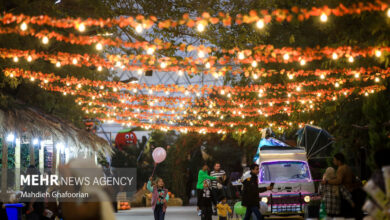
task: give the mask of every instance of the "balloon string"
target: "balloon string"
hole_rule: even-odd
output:
[[[156,170],[157,163],[154,163],[154,168],[152,174],[152,178],[154,176],[155,168]]]

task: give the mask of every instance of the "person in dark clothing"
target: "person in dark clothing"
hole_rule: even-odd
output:
[[[46,217],[44,217],[44,212],[45,208],[44,201],[42,198],[28,198],[28,200],[26,203],[25,209],[26,219],[29,220],[35,220],[46,219]],[[46,192],[46,187],[41,185],[36,186],[34,185],[28,185],[24,187],[23,192],[29,193],[34,192],[34,193],[39,192],[43,193]],[[27,168],[26,173],[26,175],[39,175],[41,174],[37,168],[33,165],[31,165]]]
[[[245,220],[249,220],[251,216],[252,212],[256,215],[257,220],[261,220],[262,218],[261,214],[259,210],[259,206],[260,201],[259,194],[268,190],[272,190],[273,186],[271,185],[267,187],[260,187],[258,186],[258,182],[259,166],[256,164],[252,164],[250,167],[250,175],[247,179],[243,180],[243,192],[242,205],[246,207],[246,213],[244,219]]]
[[[203,183],[203,188],[200,192],[200,193],[197,206],[200,208],[201,212],[201,219],[204,220],[212,220],[212,216],[213,212],[212,207],[213,199],[210,187],[211,186],[210,182],[211,181],[206,179]]]
[[[354,218],[357,220],[363,219],[364,215],[362,209],[365,200],[366,194],[362,189],[361,182],[357,180],[357,179],[352,170],[346,163],[345,157],[342,153],[338,153],[334,155],[333,162],[338,168],[337,169],[336,178],[328,181],[322,181],[322,184],[341,185],[345,187],[352,195],[352,199],[356,207],[352,207],[346,199],[341,198],[341,216],[348,218]]]

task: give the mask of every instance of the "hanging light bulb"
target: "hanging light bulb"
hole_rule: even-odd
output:
[[[332,59],[334,60],[338,59],[338,55],[335,53],[332,54]]]
[[[181,70],[179,70],[178,73],[179,76],[182,76],[183,75],[183,71]]]
[[[58,68],[61,67],[61,64],[58,60],[56,63],[56,67]]]
[[[30,78],[31,81],[35,81],[35,78],[33,77]]]
[[[290,59],[289,58],[289,54],[287,53],[283,55],[283,59],[286,60]]]
[[[255,68],[256,66],[257,68],[257,64],[258,65],[256,61],[252,61],[251,66]]]
[[[291,80],[295,77],[291,74],[287,76],[289,77],[288,78]]]
[[[258,75],[257,74],[253,74],[253,79],[257,80],[258,79]]]
[[[75,57],[72,61],[72,62],[75,66],[78,62],[76,58]]]
[[[99,51],[103,49],[103,45],[101,43],[97,43],[96,45],[96,49]]]
[[[32,57],[30,55],[27,57],[27,61],[30,62],[32,61]]]
[[[320,17],[321,22],[326,22],[328,20],[328,16],[324,13],[322,13]]]
[[[147,50],[147,54],[152,55],[154,53],[155,49],[153,47],[149,47]]]
[[[238,55],[238,59],[241,60],[243,60],[245,57],[244,53],[242,52],[241,51]]]
[[[348,59],[348,60],[350,63],[354,62],[354,59],[351,55]]]
[[[229,98],[231,98],[231,94],[229,92],[227,96]]]
[[[262,19],[258,20],[256,23],[256,27],[260,29],[263,29],[265,25],[264,22],[264,20]]]
[[[48,44],[49,40],[50,39],[46,36],[45,35],[42,39],[42,43],[44,44]]]
[[[323,74],[321,74],[320,77],[320,79],[325,79],[325,75]]]
[[[375,82],[379,82],[380,81],[379,77],[375,77]]]
[[[355,73],[354,77],[357,78],[359,78],[360,74],[359,73]]]
[[[141,33],[143,30],[143,28],[141,24],[138,24],[135,29],[137,33]]]
[[[164,62],[163,61],[160,65],[160,67],[164,69],[165,68],[167,67],[167,64]]]
[[[301,87],[299,86],[295,89],[299,92],[301,91]]]
[[[200,58],[204,58],[205,57],[205,53],[201,50],[199,50],[198,53],[198,57]]]
[[[200,22],[197,26],[197,31],[199,32],[203,32],[205,30],[205,26],[201,23]]]
[[[84,24],[82,22],[78,27],[78,29],[80,32],[84,32],[86,28]]]
[[[205,68],[210,69],[211,65],[208,61],[205,65]]]
[[[137,72],[138,75],[142,75],[143,73],[143,69],[138,69]]]
[[[300,65],[303,66],[307,63],[306,62],[303,58],[301,61],[300,59]]]
[[[341,85],[337,82],[335,84],[336,89],[337,88]]]
[[[375,52],[375,56],[378,57],[379,57],[383,54],[382,53],[380,50],[376,50]]]
[[[387,11],[387,15],[390,19],[390,7]]]
[[[27,30],[28,27],[26,23],[24,22],[20,25],[20,29],[23,31]]]
[[[100,66],[99,65],[97,69],[99,72],[102,71],[102,67]]]
[[[13,60],[15,63],[19,61],[19,58],[18,57],[14,57]]]

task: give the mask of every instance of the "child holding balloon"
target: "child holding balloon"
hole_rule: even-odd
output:
[[[157,177],[156,184],[152,186],[152,183],[153,177],[150,177],[148,182],[147,184],[147,188],[152,194],[151,204],[154,212],[154,216],[155,220],[164,220],[165,214],[167,207],[167,203],[169,199],[169,197],[168,190],[164,187],[164,183],[163,179]]]
[[[157,178],[156,182],[157,183],[152,186],[153,175],[157,165],[158,164],[164,161],[166,157],[166,152],[164,148],[158,147],[157,146],[152,153],[153,161],[154,159],[155,164],[152,175],[149,179],[148,183],[147,184],[147,188],[152,194],[151,204],[154,212],[154,216],[155,220],[164,220],[167,207],[167,203],[169,199],[169,197],[168,190],[164,187],[164,183],[163,179],[159,178]]]

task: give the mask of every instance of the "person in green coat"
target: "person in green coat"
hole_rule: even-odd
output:
[[[209,168],[207,164],[204,164],[202,168],[199,172],[198,174],[198,178],[196,187],[197,191],[197,195],[198,201],[200,200],[200,196],[204,188],[203,183],[204,185],[204,181],[208,179],[209,180],[216,180],[217,178],[208,175]],[[200,209],[198,206],[198,213]]]

